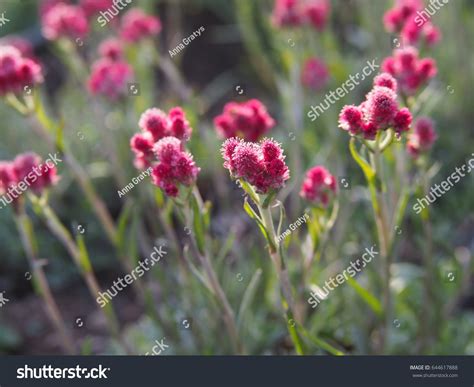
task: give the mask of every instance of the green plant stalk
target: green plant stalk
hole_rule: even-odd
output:
[[[30,220],[22,208],[15,218],[16,223],[22,243],[28,259],[30,268],[33,272],[32,278],[35,284],[34,288],[38,294],[43,300],[45,304],[47,314],[53,324],[59,333],[62,339],[61,343],[68,354],[74,355],[76,351],[73,340],[67,329],[58,307],[55,301],[47,280],[46,276],[39,262],[38,256],[37,245],[32,226]]]

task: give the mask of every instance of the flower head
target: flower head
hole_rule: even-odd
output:
[[[133,70],[129,64],[120,60],[115,61],[107,58],[101,58],[93,64],[92,71],[88,81],[88,86],[91,93],[103,95],[113,100],[115,100],[127,93],[127,85],[133,77]]]
[[[280,27],[291,27],[305,25],[310,25],[319,31],[323,30],[326,24],[330,10],[330,4],[328,0],[275,0],[272,16],[272,21],[275,26]]]
[[[17,180],[17,176],[12,162],[6,161],[0,161],[0,195],[4,195],[7,192],[9,188],[15,186]]]
[[[43,81],[43,78],[41,68],[36,62],[28,58],[23,57],[19,50],[11,46],[0,46],[0,97],[10,92],[13,93],[17,93],[23,90],[27,86],[32,86]]]
[[[105,11],[112,7],[113,5],[113,0],[80,0],[80,6],[83,10],[87,18],[89,19],[101,11]]]
[[[301,76],[301,81],[304,86],[310,89],[317,91],[321,90],[325,86],[328,81],[329,77],[329,72],[326,64],[322,61],[316,58],[309,58],[304,64]]]
[[[50,8],[47,12],[42,15],[42,32],[45,38],[49,40],[56,40],[62,37],[65,37],[71,39],[83,38],[87,35],[89,28],[86,16],[82,8],[78,6],[71,5],[64,3],[57,3]]]
[[[271,139],[264,139],[259,143],[247,142],[232,137],[224,142],[221,150],[224,160],[224,167],[229,170],[232,177],[238,179],[243,179],[253,186],[258,193],[265,194],[272,190],[277,190],[281,189],[289,178],[289,170],[284,160],[285,159],[280,144]]]
[[[32,152],[28,152],[18,155],[13,162],[13,166],[18,182],[21,181],[25,182],[35,193],[40,194],[45,189],[54,184],[58,181],[57,171],[55,165],[50,161],[43,163],[41,157]]]
[[[164,137],[155,144],[154,149],[158,162],[154,167],[152,173],[153,183],[162,189],[167,195],[175,197],[179,194],[179,185],[190,186],[194,184],[200,169],[195,163],[191,154],[183,150],[181,141],[175,137]]]
[[[303,12],[308,23],[312,25],[316,29],[319,31],[322,31],[326,25],[330,10],[330,4],[328,0],[305,0],[303,7]]]
[[[110,38],[103,41],[100,45],[98,49],[99,53],[102,57],[107,58],[113,61],[117,61],[123,58],[123,45],[121,41],[115,38]]]
[[[409,154],[416,158],[422,153],[429,151],[432,147],[437,138],[436,132],[434,128],[434,124],[432,120],[426,117],[420,117],[416,122],[414,126],[414,132],[409,135],[407,145],[407,150]]]
[[[327,206],[332,196],[336,195],[337,189],[337,185],[335,177],[329,173],[327,169],[322,166],[316,166],[307,171],[307,172],[300,191],[300,196],[313,203],[322,205],[323,206]]]
[[[273,24],[279,27],[296,26],[302,24],[303,20],[303,16],[299,9],[299,0],[275,0],[275,2],[272,16],[272,20]]]
[[[242,103],[232,102],[225,104],[223,113],[214,119],[214,124],[218,133],[224,138],[241,137],[247,141],[257,141],[271,129],[275,125],[275,121],[268,113],[265,106],[258,99],[253,99]]]
[[[157,35],[161,30],[162,27],[160,19],[154,16],[148,15],[138,8],[133,8],[126,12],[122,19],[120,35],[127,42],[135,43],[145,38]]]

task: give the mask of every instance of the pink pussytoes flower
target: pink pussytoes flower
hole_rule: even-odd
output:
[[[300,196],[312,203],[326,207],[329,203],[332,197],[334,197],[337,192],[337,183],[335,178],[324,166],[316,166],[307,171],[306,175],[301,187]]]
[[[138,8],[133,8],[126,12],[121,21],[120,35],[125,41],[133,43],[137,42],[145,38],[155,36],[160,32],[162,27],[160,19],[154,16],[148,15]]]
[[[326,26],[330,10],[330,4],[328,0],[275,0],[272,16],[272,23],[277,27],[293,27],[305,25],[309,25],[321,32]]]
[[[20,36],[14,35],[8,35],[0,38],[0,46],[12,46],[20,52],[23,57],[29,58],[35,60],[34,56],[34,52],[32,44],[26,39]]]
[[[367,95],[365,101],[358,106],[350,105],[344,106],[339,115],[339,127],[347,131],[353,136],[360,135],[367,139],[373,140],[378,132],[392,127],[398,133],[408,131],[410,127],[412,117],[410,111],[406,108],[400,108],[395,90],[397,90],[397,81],[386,72],[374,78],[374,87]]]
[[[272,15],[272,21],[275,26],[279,27],[298,26],[303,23],[303,16],[300,10],[299,0],[275,0],[274,8]]]
[[[39,65],[34,61],[21,55],[20,51],[12,46],[0,46],[0,96],[3,96],[8,93],[18,93],[23,91],[27,87],[31,87],[43,81],[43,77],[40,65]]]
[[[113,61],[117,61],[123,58],[123,46],[122,42],[118,39],[114,38],[108,38],[102,42],[99,46],[98,50],[101,57],[107,58]]]
[[[56,184],[59,179],[57,175],[57,170],[53,162],[49,161],[43,164],[41,157],[32,152],[29,152],[18,155],[13,161],[13,165],[18,182],[24,181],[36,194],[41,194],[42,191],[52,185]]]
[[[107,10],[113,6],[113,0],[80,0],[79,4],[88,19],[102,11],[106,11]]]
[[[183,150],[182,142],[175,137],[164,137],[154,145],[154,152],[159,162],[153,167],[152,174],[153,183],[164,191],[168,196],[175,197],[179,195],[179,188],[181,185],[189,187],[195,183],[200,169],[195,163],[191,154]]]
[[[330,11],[330,5],[329,0],[306,0],[303,4],[303,13],[307,22],[320,32],[325,28],[328,18]]]
[[[221,151],[224,161],[224,167],[229,170],[232,178],[245,180],[256,189],[257,193],[265,194],[272,190],[276,191],[282,188],[290,177],[289,170],[284,160],[285,158],[280,144],[271,139],[263,139],[260,143],[246,142],[243,139],[231,138],[225,141],[222,146]]]
[[[56,40],[60,38],[66,38],[73,39],[84,38],[87,34],[89,30],[88,22],[85,14],[81,7],[64,3],[58,3],[50,8],[47,12],[42,15],[42,32],[44,37],[49,40]]]
[[[240,137],[247,141],[257,141],[271,129],[275,124],[274,119],[269,115],[265,106],[258,99],[253,99],[242,103],[232,102],[226,104],[222,114],[214,118],[214,124],[219,135],[224,138]]]
[[[0,195],[4,195],[8,190],[9,188],[14,187],[18,179],[12,162],[8,161],[0,161]]]
[[[133,77],[133,71],[130,65],[123,61],[114,61],[107,58],[103,58],[93,63],[91,74],[88,81],[88,86],[91,93],[95,95],[98,94],[105,96],[112,100],[115,100],[127,93],[127,85]]]
[[[318,91],[325,87],[329,79],[329,71],[325,63],[317,58],[310,58],[304,63],[301,75],[301,81],[304,86],[315,91]]]
[[[397,81],[401,92],[408,96],[413,95],[425,84],[437,74],[436,62],[431,58],[419,58],[417,49],[413,47],[408,47],[406,48],[395,50],[393,56],[385,59],[382,64],[382,71],[386,72],[392,75]]]
[[[434,124],[432,120],[426,117],[420,117],[416,122],[414,126],[414,132],[408,136],[407,149],[408,153],[413,157],[416,158],[422,153],[429,151],[432,147],[437,138],[436,132],[434,128]]]

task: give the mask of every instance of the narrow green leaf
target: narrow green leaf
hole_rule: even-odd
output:
[[[83,236],[81,234],[77,234],[76,238],[77,246],[78,246],[80,255],[79,256],[79,263],[81,268],[85,273],[89,273],[92,272],[92,268],[89,257],[88,253],[84,240]]]
[[[124,255],[125,251],[126,239],[126,234],[130,216],[132,214],[131,210],[133,206],[131,202],[127,201],[122,210],[119,217],[117,227],[117,240],[119,252],[120,255]]]
[[[271,240],[270,234],[269,234],[264,225],[261,219],[256,213],[248,202],[247,198],[244,202],[244,206],[243,207],[244,209],[250,217],[256,221],[263,235],[268,242],[271,246],[275,247],[275,241]]]
[[[205,253],[205,233],[204,220],[200,210],[199,205],[194,195],[190,196],[191,205],[193,213],[193,225],[197,246],[200,253],[203,254]]]
[[[360,285],[357,281],[352,278],[348,277],[347,280],[349,284],[364,301],[365,301],[378,317],[381,317],[383,314],[383,309],[381,304],[379,300],[366,289]]]
[[[374,170],[370,165],[358,152],[355,145],[356,142],[355,138],[351,138],[350,143],[350,152],[355,161],[356,161],[363,171],[364,174],[369,182],[373,180],[375,176],[375,172]]]
[[[256,271],[252,277],[246,289],[242,298],[242,301],[239,308],[237,320],[237,329],[240,333],[242,326],[244,320],[248,310],[253,300],[261,278],[262,271],[259,267]]]

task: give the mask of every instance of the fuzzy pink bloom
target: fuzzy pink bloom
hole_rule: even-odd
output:
[[[35,59],[32,45],[28,40],[16,35],[8,35],[1,38],[0,41],[0,46],[12,46],[22,53],[20,54],[24,57],[32,59]]]
[[[275,0],[274,8],[272,15],[272,21],[274,25],[278,27],[297,26],[302,24],[303,20],[303,16],[299,8],[299,0]]]
[[[316,166],[307,171],[307,172],[300,191],[300,196],[311,202],[318,204],[322,204],[323,207],[327,206],[331,199],[337,192],[337,185],[335,177],[329,173],[327,169],[322,166]]]
[[[304,64],[301,76],[301,81],[304,86],[310,89],[317,91],[321,90],[327,83],[329,79],[329,70],[324,62],[316,58],[309,58]]]
[[[158,162],[154,167],[152,173],[152,177],[154,184],[161,188],[168,196],[176,197],[179,192],[179,185],[190,186],[194,184],[200,169],[196,165],[191,154],[183,150],[181,141],[175,137],[164,137],[154,145],[154,149]]]
[[[59,179],[55,165],[51,162],[43,163],[41,158],[36,153],[28,152],[19,155],[13,160],[13,165],[18,182],[22,181],[26,183],[36,194],[40,194],[43,190],[56,183]]]
[[[363,115],[362,111],[359,107],[352,105],[347,105],[343,107],[339,116],[339,126],[344,130],[349,131],[350,135],[355,135],[360,133],[362,129],[363,121]]]
[[[375,86],[367,95],[366,113],[368,121],[373,123],[382,128],[388,127],[392,122],[398,110],[397,96],[395,92],[387,87]]]
[[[114,61],[117,61],[123,58],[123,45],[121,41],[115,38],[110,38],[103,41],[100,45],[98,49],[99,53],[102,57],[108,58]]]
[[[412,117],[411,113],[408,108],[404,107],[398,111],[394,118],[393,126],[395,131],[398,133],[407,131],[411,128],[410,127],[412,121]]]
[[[382,64],[382,70],[392,75],[397,80],[399,88],[405,95],[413,95],[427,82],[437,74],[436,62],[431,58],[427,58],[419,59],[417,49],[413,47],[394,50],[394,55],[385,59]]]
[[[113,6],[113,0],[80,0],[79,6],[80,4],[80,6],[83,10],[87,18],[89,19],[93,16],[102,11],[106,11],[107,10]]]
[[[223,144],[221,150],[224,160],[224,167],[229,170],[233,178],[242,178],[254,187],[258,193],[265,194],[272,190],[277,190],[281,189],[289,178],[289,170],[284,160],[285,159],[280,144],[271,139],[264,139],[259,144],[235,138],[231,138],[226,140]]]
[[[126,12],[122,19],[120,34],[125,41],[134,43],[145,38],[157,35],[161,30],[162,26],[159,18],[145,14],[141,9],[133,8]]]
[[[233,102],[227,103],[224,107],[223,113],[214,119],[214,124],[219,135],[225,138],[240,137],[248,141],[257,141],[271,129],[275,125],[275,121],[268,113],[265,106],[258,99],[254,99],[241,103]]]
[[[28,58],[24,58],[18,50],[12,46],[0,46],[0,97],[8,93],[17,93],[23,91],[26,86],[31,87],[38,83],[42,82],[43,78],[41,68],[36,62]]]
[[[133,77],[133,71],[130,65],[123,61],[113,61],[107,58],[103,58],[95,62],[92,67],[92,71],[88,81],[88,86],[91,93],[103,95],[113,100],[115,100],[127,93],[127,85]]]
[[[414,132],[409,135],[407,145],[407,150],[409,154],[416,158],[422,153],[429,151],[432,147],[437,138],[436,132],[434,128],[434,124],[432,120],[426,117],[420,117],[416,122],[414,126]]]
[[[0,195],[5,194],[9,188],[14,186],[17,182],[17,178],[15,170],[12,162],[4,161],[0,161]]]
[[[85,13],[80,7],[63,3],[58,3],[50,8],[42,17],[42,32],[44,37],[50,40],[56,40],[62,37],[64,37],[72,39],[83,38],[87,35],[89,28],[87,19]]]
[[[378,75],[374,78],[373,86],[381,86],[386,87],[394,91],[395,92],[397,92],[397,86],[398,88],[397,81],[388,73],[382,73]]]
[[[428,45],[434,45],[438,43],[441,39],[441,34],[440,30],[431,23],[425,25],[423,31],[426,41]]]
[[[310,24],[319,31],[322,31],[326,25],[330,11],[330,4],[328,0],[305,0],[303,7],[303,13]]]
[[[328,0],[275,0],[272,16],[272,21],[275,26],[280,27],[292,27],[304,25],[310,25],[319,31],[323,30],[326,24],[330,10],[330,4]]]

